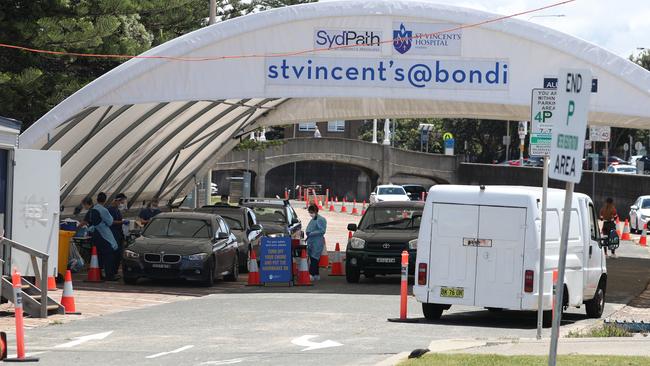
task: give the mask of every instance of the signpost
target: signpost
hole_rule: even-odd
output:
[[[567,182],[561,230],[561,238],[558,268],[558,292],[555,302],[556,315],[553,320],[548,365],[556,366],[556,360],[563,301],[567,246],[571,213],[571,207],[574,185],[580,182],[582,174],[582,159],[589,105],[591,72],[586,69],[560,69],[558,81],[557,113],[553,121],[553,127],[550,159],[551,167],[548,177]]]
[[[520,143],[520,149],[519,147],[520,153],[519,161],[520,165],[518,166],[523,166],[523,156],[525,145],[524,147],[525,142],[525,138],[528,132],[528,122],[526,121],[520,121],[518,125],[518,132]]]
[[[445,155],[454,155],[454,147],[455,141],[452,134],[448,132],[447,132],[443,134],[444,148]]]
[[[260,256],[260,279],[262,283],[292,283],[292,273],[291,238],[287,237],[269,238],[271,237],[263,237],[261,241]]]

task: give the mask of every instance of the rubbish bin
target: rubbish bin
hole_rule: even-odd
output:
[[[59,230],[59,236],[58,249],[59,247],[58,256],[58,267],[59,275],[64,276],[66,269],[67,271],[69,256],[69,251],[71,238],[75,236],[75,231]]]

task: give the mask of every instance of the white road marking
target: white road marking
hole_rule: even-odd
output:
[[[215,361],[209,361],[201,363],[200,365],[209,365],[213,366],[220,365],[228,365],[235,364],[243,362],[243,359],[239,358],[235,359],[234,359]]]
[[[107,332],[99,333],[80,337],[76,337],[73,341],[62,344],[57,345],[53,348],[71,348],[78,345],[85,343],[92,340],[102,340],[114,332],[112,330]]]
[[[47,353],[47,351],[38,351],[40,352],[35,352],[25,353],[25,357],[27,358],[42,354]],[[17,354],[10,354],[6,356],[10,359],[13,358],[17,358]]]
[[[343,345],[339,343],[331,340],[326,340],[320,343],[316,342],[310,341],[310,339],[318,337],[317,335],[306,335],[299,337],[292,340],[291,343],[298,346],[307,347],[301,351],[308,351],[313,350],[334,347],[341,346]]]
[[[146,356],[147,359],[151,359],[159,357],[170,354],[178,353],[194,347],[194,345],[187,345],[171,351],[163,352],[152,355]]]

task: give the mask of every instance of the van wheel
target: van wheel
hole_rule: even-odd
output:
[[[346,281],[349,283],[358,283],[360,279],[360,271],[357,269],[350,268],[346,268],[346,274],[345,272],[346,277]]]
[[[439,304],[423,303],[422,302],[422,307],[423,313],[426,319],[429,320],[439,320],[444,310],[444,306]]]
[[[594,296],[594,298],[585,302],[586,313],[589,318],[600,318],[603,314],[605,303],[605,292],[603,288],[599,285]]]
[[[548,328],[552,327],[552,311],[548,310],[550,311],[543,311],[543,322],[542,320],[543,326],[544,328]]]
[[[496,313],[497,312],[502,312],[503,310],[503,308],[489,307],[485,308],[490,312]]]

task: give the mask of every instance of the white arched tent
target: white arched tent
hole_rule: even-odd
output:
[[[20,136],[20,147],[62,151],[62,205],[76,205],[82,197],[100,192],[125,192],[133,201],[153,197],[168,199],[179,197],[194,179],[206,173],[215,160],[236,146],[236,137],[258,127],[318,120],[417,117],[464,117],[505,120],[530,120],[531,90],[556,77],[559,67],[589,67],[597,81],[597,91],[591,95],[589,124],[637,128],[650,128],[650,72],[597,46],[550,29],[511,18],[460,29],[461,25],[477,24],[499,17],[493,14],[423,1],[347,1],[305,4],[250,15],[209,26],[173,40],[142,54],[177,58],[134,58],[100,77],[52,109]]]

